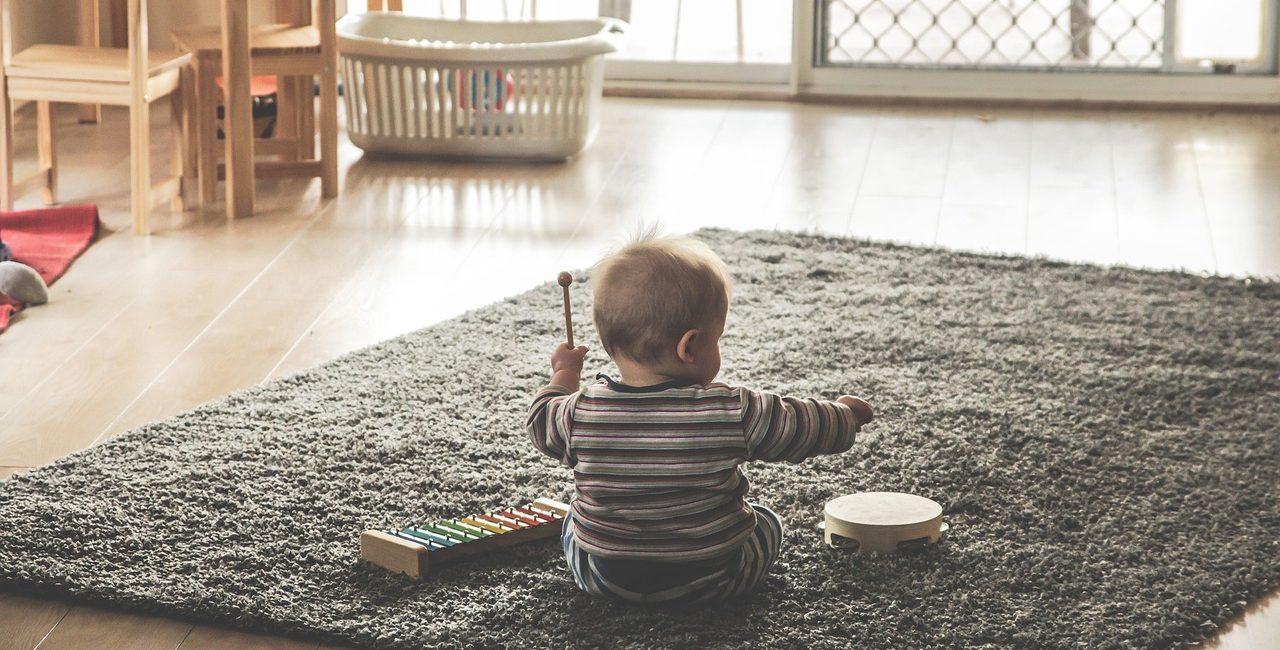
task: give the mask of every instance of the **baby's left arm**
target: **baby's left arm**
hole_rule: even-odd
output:
[[[859,398],[845,395],[833,402],[809,398],[800,398],[741,388],[743,397],[743,424],[750,460],[800,462],[815,455],[839,453],[846,451],[853,445],[856,433],[873,417],[871,406]]]

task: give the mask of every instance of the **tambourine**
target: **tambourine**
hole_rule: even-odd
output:
[[[931,499],[911,494],[888,492],[867,492],[842,496],[827,502],[824,508],[825,521],[821,525],[826,543],[833,548],[855,548],[862,553],[889,553],[921,547],[940,542],[949,526],[942,521],[942,507]]]

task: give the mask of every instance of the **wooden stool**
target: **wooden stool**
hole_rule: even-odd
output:
[[[281,156],[283,160],[255,161],[254,176],[259,178],[290,177],[320,177],[323,197],[337,196],[337,115],[336,38],[333,0],[317,0],[313,10],[288,9],[293,3],[283,1],[278,4],[297,22],[251,26],[250,31],[250,54],[252,74],[278,77],[277,127],[275,137],[254,139],[255,153]],[[224,96],[215,81],[223,75],[221,29],[216,26],[187,26],[173,29],[171,35],[176,48],[192,53],[191,75],[195,107],[190,113],[193,123],[190,128],[201,200],[213,200],[218,181],[226,179],[225,164],[219,163],[216,111]],[[315,144],[316,124],[314,90],[314,78],[320,81],[319,156]],[[309,15],[316,18],[314,24],[297,24],[310,21]]]

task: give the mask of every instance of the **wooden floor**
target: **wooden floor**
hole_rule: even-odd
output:
[[[586,266],[640,221],[656,222],[673,232],[701,227],[802,229],[961,248],[1227,274],[1280,275],[1280,117],[1259,115],[1056,110],[851,107],[748,102],[609,99],[604,103],[601,135],[587,152],[569,164],[502,166],[367,160],[343,138],[340,199],[321,201],[317,182],[260,182],[257,216],[227,225],[220,203],[178,215],[159,213],[150,239],[129,234],[126,116],[108,108],[104,126],[77,125],[70,109],[59,113],[62,200],[99,203],[108,230],[52,289],[51,303],[22,312],[0,342],[0,478],[38,466],[142,424],[440,320],[554,278],[557,271]],[[36,598],[0,594],[0,648],[317,648],[305,643]],[[1280,647],[1280,598],[1271,596],[1216,642],[1222,648]],[[18,170],[34,166],[34,118],[19,123]],[[162,114],[157,116],[156,160],[168,160]]]

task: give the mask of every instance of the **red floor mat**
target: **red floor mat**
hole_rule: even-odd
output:
[[[62,276],[70,265],[92,242],[99,224],[98,211],[96,205],[78,205],[16,212],[0,212],[0,239],[10,246],[15,260],[33,267],[49,285]],[[10,319],[21,307],[11,300],[0,297],[0,333],[6,329]]]

